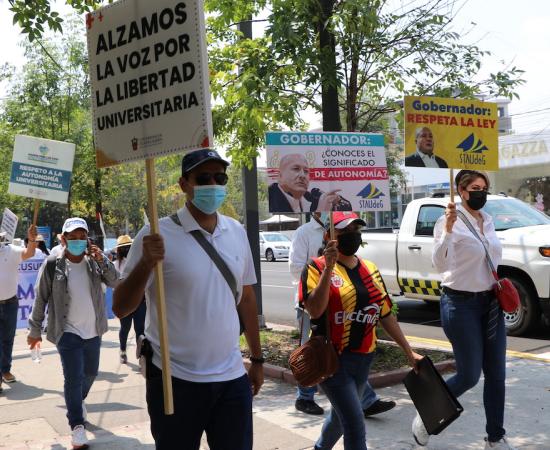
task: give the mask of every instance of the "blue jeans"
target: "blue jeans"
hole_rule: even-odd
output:
[[[310,336],[311,320],[309,314],[302,309],[297,307],[296,309],[298,326],[298,331],[302,330],[300,345],[302,345],[308,341]],[[298,385],[297,388],[297,400],[308,400],[313,401],[315,393],[318,391],[317,386],[306,387]],[[303,319],[303,325],[302,322],[302,317]]]
[[[16,331],[18,310],[19,302],[16,296],[0,304],[0,356],[1,372],[6,373],[11,371],[13,343]]]
[[[483,397],[486,419],[486,430],[489,441],[495,442],[501,439],[506,433],[503,427],[504,415],[506,366],[505,368],[506,332],[502,311],[499,309],[496,337],[490,341],[487,337],[486,328],[489,304],[492,299],[492,295],[461,295],[444,293],[441,298],[440,305],[442,326],[453,347],[457,370],[456,374],[447,380],[450,390],[458,397],[476,385],[479,380],[482,370],[485,376]]]
[[[323,425],[321,435],[314,447],[319,450],[331,450],[343,434],[344,440],[344,449],[349,450],[367,450],[365,424],[361,400],[368,378],[369,371],[375,352],[367,354],[345,351],[339,357],[340,365],[339,369],[334,376],[321,383],[321,387],[327,396],[332,406],[331,410]]]
[[[101,341],[100,337],[96,337],[89,339],[83,339],[76,334],[64,332],[57,345],[57,348],[61,358],[64,376],[64,394],[67,411],[67,416],[71,429],[78,425],[83,425],[84,421],[82,407],[82,402],[86,398],[98,372]]]
[[[379,398],[375,391],[373,389],[369,382],[367,380],[365,387],[362,397],[361,401],[363,410],[367,409],[375,403]]]
[[[247,375],[226,382],[191,382],[172,377],[174,406],[174,415],[165,415],[162,384],[162,371],[151,363],[146,383],[146,397],[148,410],[151,421],[151,430],[157,450],[170,450],[174,449],[199,450],[202,433],[205,431],[210,450],[252,450],[253,435],[252,416],[252,396],[250,383]]]

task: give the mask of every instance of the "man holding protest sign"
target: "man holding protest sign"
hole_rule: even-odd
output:
[[[84,424],[86,417],[84,401],[98,373],[101,341],[101,337],[108,329],[104,294],[102,288],[102,283],[114,288],[118,278],[116,269],[96,245],[90,245],[88,238],[88,226],[84,219],[76,217],[67,219],[62,227],[62,239],[66,248],[62,256],[50,256],[40,270],[37,281],[36,297],[29,322],[30,330],[27,341],[32,349],[42,340],[41,336],[46,306],[48,306],[47,339],[56,345],[61,359],[64,377],[64,394],[69,424],[72,430],[72,448],[87,448],[87,439]]]
[[[157,449],[185,448],[198,449],[204,431],[211,449],[252,450],[252,396],[258,393],[263,383],[263,360],[260,346],[256,303],[253,287],[256,281],[252,257],[245,231],[237,221],[216,212],[225,199],[226,169],[228,163],[214,150],[202,149],[184,155],[179,185],[187,198],[187,204],[175,214],[160,220],[160,234],[151,234],[148,225],[139,232],[132,245],[121,283],[114,291],[113,310],[117,316],[124,317],[138,307],[145,292],[147,304],[146,336],[152,351],[147,360],[147,400],[152,432]],[[154,266],[162,260],[170,341],[169,348],[173,387],[174,415],[164,415],[160,345],[155,284],[151,276]],[[243,325],[251,356],[251,367],[246,374],[239,347],[239,317]]]
[[[2,390],[1,385],[3,381],[7,383],[11,383],[16,381],[15,377],[11,372],[13,344],[16,330],[19,301],[17,297],[18,275],[18,267],[21,262],[34,256],[37,245],[37,235],[36,226],[31,225],[27,233],[28,240],[28,244],[27,248],[16,247],[6,240],[7,232],[0,232],[0,362],[1,366],[0,393]]]

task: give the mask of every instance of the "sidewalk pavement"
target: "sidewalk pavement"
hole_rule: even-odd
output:
[[[26,330],[18,330],[14,352],[13,371],[19,379],[15,384],[3,384],[4,391],[0,396],[0,449],[15,450],[60,450],[70,448],[70,434],[65,415],[62,371],[55,346],[43,341],[43,358],[40,364],[32,363],[26,343]],[[109,330],[103,340],[99,375],[86,402],[88,411],[90,448],[110,450],[154,449],[146,409],[144,379],[138,374],[134,357],[134,341],[130,339],[128,351],[130,365],[122,365],[118,359],[118,320],[111,320]],[[512,444],[523,450],[550,450],[550,362],[513,358],[508,358],[506,414],[505,426]],[[264,386],[254,401],[254,448],[258,450],[292,450],[311,449],[321,430],[324,417],[304,415],[294,409],[295,388],[289,384],[267,378]],[[394,400],[398,404],[392,411],[366,420],[368,447],[372,449],[386,449],[407,450],[416,448],[409,428],[416,412],[403,384],[376,390],[381,397]],[[482,382],[459,399],[466,410],[459,419],[440,435],[431,437],[428,449],[438,450],[463,449],[483,449],[484,427],[485,420],[482,404]],[[328,411],[330,402],[320,393],[315,399]],[[335,448],[344,449],[341,440]],[[209,449],[205,440],[202,449]]]

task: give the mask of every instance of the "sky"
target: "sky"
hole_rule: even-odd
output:
[[[550,67],[550,0],[470,0],[465,2],[456,16],[454,30],[460,32],[469,31],[463,38],[465,42],[478,44],[482,49],[490,51],[492,55],[484,59],[481,73],[486,74],[511,65],[525,70],[524,78],[526,82],[516,90],[521,99],[512,101],[509,112],[512,116],[512,127],[516,133],[539,132],[550,132],[550,92],[548,88]],[[22,50],[18,43],[21,39],[20,31],[17,26],[12,26],[12,17],[7,0],[0,0],[0,40],[3,49],[0,55],[0,64],[7,62],[20,67],[24,62]],[[306,118],[314,128],[319,128],[319,119],[307,113]],[[6,96],[6,84],[0,84],[0,99]],[[63,7],[57,9],[62,13],[69,9],[63,6],[64,2],[56,2]],[[409,3],[409,0],[392,0],[395,4]],[[259,31],[255,26],[254,33]]]

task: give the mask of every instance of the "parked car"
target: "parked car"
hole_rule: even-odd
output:
[[[291,241],[286,235],[278,232],[260,232],[260,255],[270,262],[284,258],[288,259]]]
[[[521,308],[515,313],[504,313],[508,334],[516,336],[526,333],[540,322],[542,312],[545,316],[546,320],[550,319],[550,217],[536,210],[518,199],[501,195],[489,195],[487,203],[483,210],[492,216],[498,236],[502,242],[503,258],[498,270],[499,277],[509,277],[518,290],[521,300]],[[361,248],[357,254],[374,262],[378,267],[390,294],[428,301],[439,301],[441,291],[440,276],[432,265],[433,231],[437,219],[442,215],[449,200],[448,198],[426,198],[414,200],[408,204],[400,228],[396,230],[390,228],[367,230],[363,235],[363,241],[368,244]],[[457,195],[454,201],[460,201]]]

